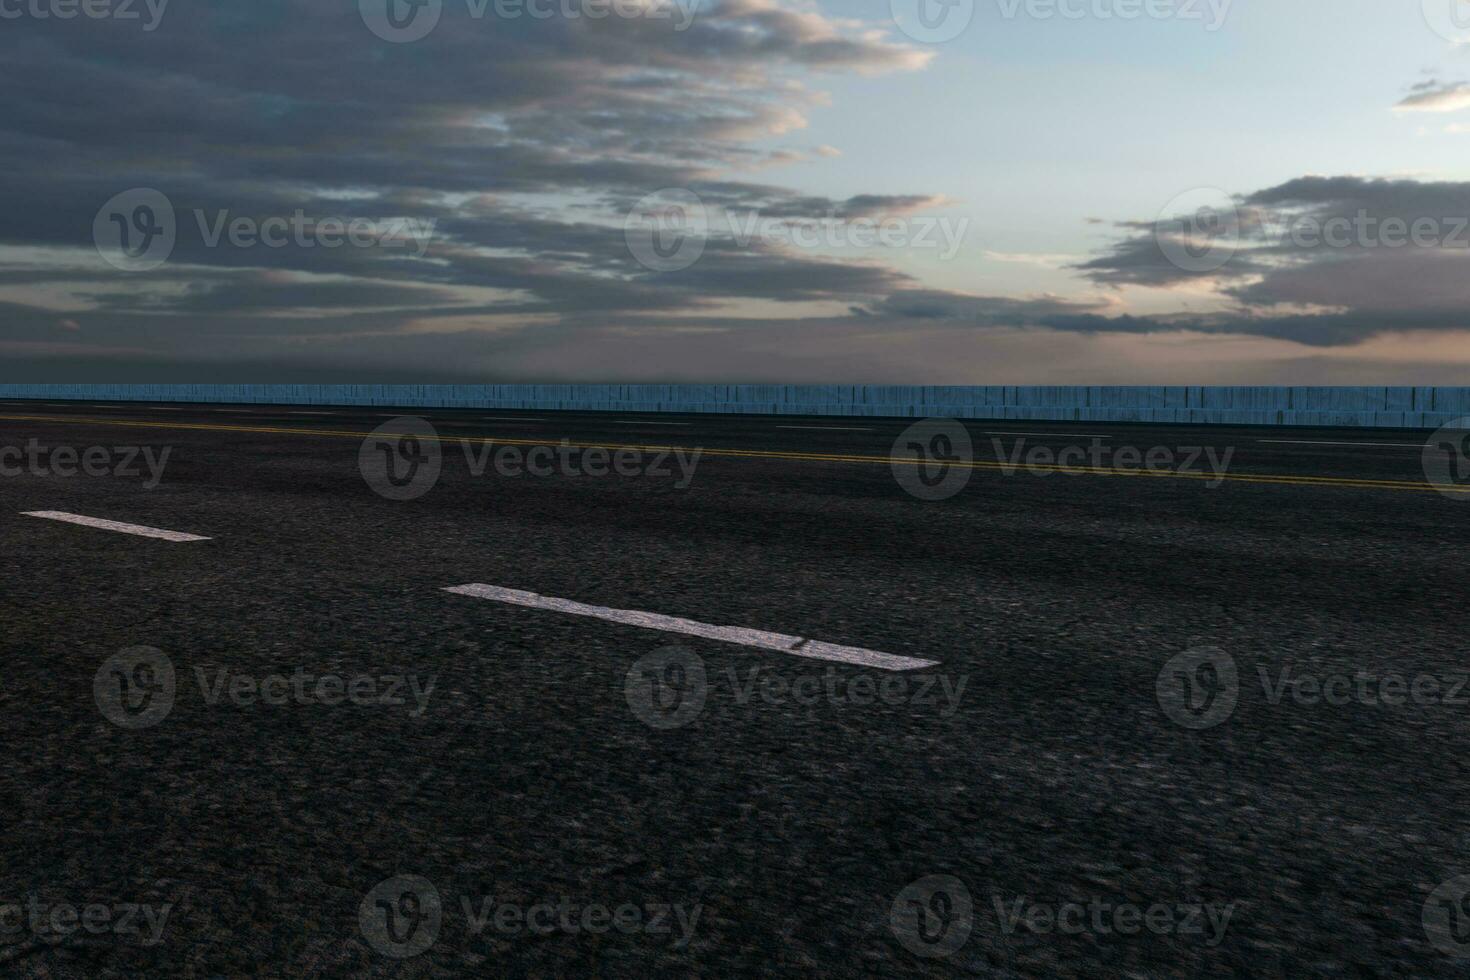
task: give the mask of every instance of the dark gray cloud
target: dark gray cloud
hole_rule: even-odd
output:
[[[1155,221],[1119,222],[1129,233],[1075,269],[1099,285],[1158,287],[1214,285],[1221,300],[1237,308],[1225,313],[1107,320],[1116,331],[1188,329],[1272,337],[1315,346],[1347,345],[1381,334],[1414,330],[1456,331],[1470,329],[1470,183],[1311,175],[1235,197],[1232,210],[1210,215],[1208,222],[1189,215],[1165,214]],[[1223,249],[1214,260],[1195,264],[1180,255],[1181,226],[1194,231],[1195,256],[1208,255],[1211,246]],[[1099,329],[1092,318],[1075,323],[1050,322],[1060,329]]]
[[[0,191],[0,245],[50,249],[44,260],[0,259],[0,286],[62,286],[91,309],[74,313],[83,340],[140,329],[129,313],[209,319],[224,337],[246,322],[267,335],[334,329],[321,314],[339,311],[362,331],[411,330],[424,319],[520,316],[524,325],[603,314],[691,311],[742,301],[861,303],[903,285],[907,278],[889,269],[754,243],[741,246],[717,228],[700,263],[682,275],[658,275],[639,265],[625,242],[622,219],[645,195],[670,187],[688,188],[718,207],[796,219],[904,213],[942,200],[933,194],[865,195],[833,200],[725,177],[769,158],[753,141],[801,127],[809,73],[903,71],[922,67],[932,55],[778,0],[699,0],[694,17],[506,18],[480,3],[446,0],[438,28],[414,43],[391,44],[372,34],[352,0],[175,0],[155,28],[87,18],[7,20],[0,42],[0,164],[8,175]],[[157,188],[177,214],[177,241],[164,268],[139,274],[111,270],[92,249],[93,224],[102,203],[133,187]],[[433,229],[404,247],[325,247],[320,221],[405,220]],[[239,247],[216,235],[238,221],[261,222],[295,215],[305,218],[306,235],[277,247]],[[11,321],[0,336],[30,329]],[[146,333],[163,343],[170,330]]]
[[[373,36],[351,0],[172,0],[156,30],[90,18],[6,21],[0,36],[0,214],[0,353],[11,366],[49,358],[88,371],[112,363],[146,374],[173,363],[189,378],[224,378],[229,364],[275,377],[368,380],[510,378],[558,372],[557,351],[586,376],[620,349],[627,363],[607,367],[609,377],[780,377],[823,376],[832,361],[859,375],[858,350],[880,367],[894,351],[871,338],[886,330],[961,351],[967,335],[1016,330],[1066,338],[1186,331],[1281,338],[1319,347],[1350,344],[1390,329],[1466,329],[1470,299],[1454,248],[1300,248],[1278,235],[1282,220],[1470,215],[1470,184],[1307,177],[1236,197],[1234,214],[1210,233],[1240,242],[1228,261],[1210,273],[1228,313],[1119,317],[1105,300],[979,296],[927,288],[892,266],[737,236],[716,221],[698,263],[666,274],[640,266],[624,237],[623,219],[649,195],[677,187],[695,193],[711,213],[814,224],[938,212],[948,205],[940,187],[823,197],[747,176],[776,159],[762,141],[798,130],[818,99],[813,76],[920,69],[932,55],[789,0],[706,0],[686,31],[667,19],[474,18],[467,0],[446,0],[439,28],[415,43],[391,44]],[[177,215],[177,241],[166,265],[125,273],[107,265],[91,244],[99,207],[119,193],[140,186],[165,192]],[[1157,220],[1118,221],[1120,240],[1076,270],[1097,287],[1173,286],[1200,281],[1161,248]],[[327,248],[323,220],[404,221],[427,231],[406,244]],[[214,230],[297,215],[307,219],[305,238],[275,247],[210,243]],[[1464,86],[1433,79],[1414,89],[1401,109],[1443,108],[1462,96]],[[783,342],[791,361],[771,368]],[[810,318],[810,304],[841,313]],[[785,303],[802,313],[772,316]]]

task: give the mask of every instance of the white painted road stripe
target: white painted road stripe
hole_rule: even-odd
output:
[[[1070,438],[1085,438],[1108,439],[1114,438],[1114,435],[1102,434],[1088,434],[1064,433],[1036,430],[1023,432],[1019,431],[1003,431],[987,430],[986,435],[1033,436],[1048,436]]]
[[[1425,444],[1401,444],[1358,442],[1342,442],[1257,439],[1257,443],[1272,444],[1325,446],[1354,447],[1360,446],[1365,447],[1402,448],[1423,449]]]
[[[533,593],[480,584],[471,584],[443,590],[456,594],[515,605],[599,619],[622,624],[689,635],[809,658],[839,662],[892,671],[900,671],[936,666],[938,662],[819,642],[799,637],[743,628],[719,626],[651,613],[594,606],[563,599],[546,597]]]
[[[58,521],[139,536],[175,542],[191,542],[211,540],[210,538],[186,533],[165,530],[60,512],[42,511],[22,513],[22,516],[32,517]]]
[[[675,422],[632,420],[628,421],[618,420],[608,422],[609,424],[634,426],[635,425],[662,426],[687,426],[693,424],[688,422]]]
[[[847,427],[825,426],[808,426],[780,425],[775,427],[781,429],[800,430],[823,431],[872,431],[870,427]]]

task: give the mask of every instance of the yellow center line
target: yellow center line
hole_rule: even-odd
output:
[[[1470,493],[1470,487],[1441,487],[1425,482],[1308,475],[1233,473],[1222,474],[1077,466],[1016,464],[993,461],[950,461],[953,466],[978,470],[1012,472],[1022,469],[1036,475],[1064,474],[1121,477],[1146,477],[1202,481],[1462,493]],[[642,452],[700,452],[703,456],[818,462],[836,462],[893,465],[929,465],[936,461],[891,456],[719,448],[559,440],[556,444],[578,449],[632,450]],[[375,430],[344,430],[298,427],[251,426],[161,421],[84,418],[68,416],[0,415],[0,421],[34,422],[250,434],[287,435],[363,439]],[[432,436],[414,433],[417,437],[441,443],[477,443],[482,445],[539,446],[551,444],[545,439],[512,439],[496,437]]]

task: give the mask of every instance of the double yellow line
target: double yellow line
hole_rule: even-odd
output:
[[[1035,466],[983,460],[950,463],[957,467],[1012,473],[1019,469],[1036,475],[1063,474],[1114,477],[1178,479],[1199,481],[1352,488],[1470,494],[1470,487],[1441,487],[1427,482],[1363,479],[1347,477],[1227,473],[1220,474],[1060,465]],[[580,449],[632,450],[642,452],[699,452],[702,456],[816,462],[879,464],[884,465],[921,465],[930,461],[873,455],[733,449],[557,440],[554,444]],[[310,436],[362,440],[372,432],[313,428],[227,425],[155,421],[84,418],[64,416],[0,415],[0,422],[36,422],[248,434]],[[419,435],[432,441],[527,446],[553,445],[547,439],[513,439],[493,437]]]

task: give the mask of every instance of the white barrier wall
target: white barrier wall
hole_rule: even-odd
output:
[[[777,414],[810,415],[1322,426],[1357,426],[1432,429],[1470,414],[1470,387],[1349,387],[1055,386],[709,385],[608,384],[604,385],[190,385],[0,384],[0,398],[63,400],[316,405],[644,412]]]

